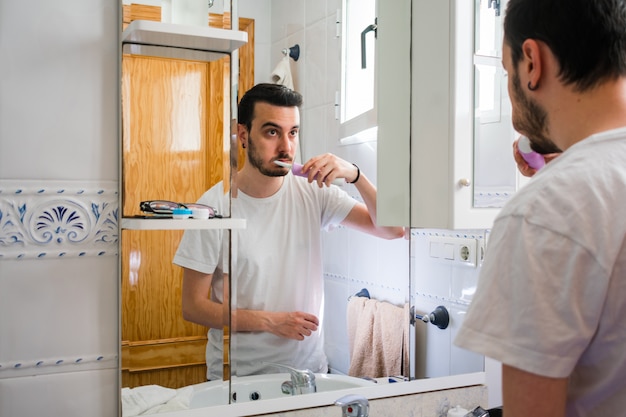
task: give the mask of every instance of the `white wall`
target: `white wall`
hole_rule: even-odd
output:
[[[119,389],[118,332],[117,226],[113,207],[117,206],[118,163],[118,48],[119,14],[117,2],[106,0],[35,0],[27,2],[3,1],[0,5],[0,191],[0,416],[73,415],[116,416]]]

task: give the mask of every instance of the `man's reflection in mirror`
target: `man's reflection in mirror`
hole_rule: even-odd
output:
[[[238,108],[237,142],[245,152],[245,166],[236,174],[237,196],[232,199],[232,217],[246,219],[246,228],[232,232],[236,242],[236,272],[233,276],[237,309],[232,312],[231,332],[237,332],[236,365],[231,371],[238,376],[281,372],[271,362],[325,374],[328,370],[327,358],[323,350],[320,318],[323,301],[322,230],[339,225],[386,239],[403,238],[405,229],[398,227],[379,227],[376,223],[376,188],[356,165],[329,153],[311,157],[301,167],[304,176],[290,175],[290,167],[294,162],[300,127],[300,108],[303,97],[297,92],[278,84],[257,84],[241,98]],[[222,378],[223,348],[223,287],[226,274],[222,241],[228,234],[223,230],[186,230],[173,262],[184,268],[182,298],[184,319],[209,327],[206,355],[208,380]],[[216,208],[221,213],[228,209],[228,196],[221,181],[203,194],[198,201]],[[364,202],[354,199],[340,186],[331,184],[339,178],[343,184],[353,184]]]

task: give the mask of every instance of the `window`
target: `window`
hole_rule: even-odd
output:
[[[339,105],[340,136],[341,142],[346,144],[362,142],[376,139],[376,117],[375,60],[376,46],[375,42],[376,32],[376,0],[343,0],[342,39],[341,93],[337,101]]]

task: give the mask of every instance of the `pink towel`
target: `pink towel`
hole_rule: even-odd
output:
[[[352,297],[348,303],[347,312],[347,323],[351,357],[349,372],[350,376],[375,378],[401,375],[409,377],[409,350],[408,341],[409,321],[410,317],[408,303],[401,307],[388,303],[361,297]]]

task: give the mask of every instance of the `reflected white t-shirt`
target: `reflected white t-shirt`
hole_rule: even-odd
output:
[[[233,276],[233,301],[238,309],[278,311],[302,311],[313,314],[322,321],[323,301],[323,279],[321,245],[321,233],[323,229],[343,221],[357,201],[337,186],[319,188],[316,183],[309,184],[306,179],[287,175],[279,192],[267,198],[253,198],[239,191],[236,198],[232,198],[232,218],[246,218],[246,229],[234,230],[233,249],[236,272]],[[267,332],[240,332],[231,334],[231,370],[234,375],[241,376],[255,374],[285,372],[265,362],[280,363],[300,369],[308,369],[314,372],[326,372],[328,365],[323,349],[322,328],[302,341],[281,338]],[[228,269],[222,262],[222,254],[227,252],[227,230],[187,230],[184,235],[173,261],[177,265],[213,275],[211,298],[221,303],[223,291],[223,271]],[[209,329],[206,353],[209,379],[222,378],[223,336],[221,329]],[[227,213],[228,198],[219,182],[197,201],[217,208],[219,213]]]

